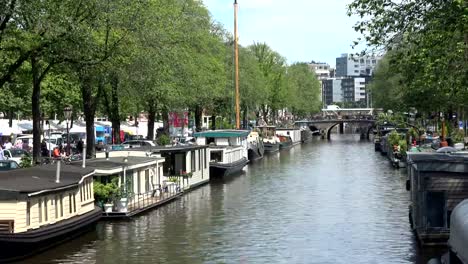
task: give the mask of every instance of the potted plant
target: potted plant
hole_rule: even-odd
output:
[[[100,207],[107,213],[112,212],[113,207],[113,203],[112,201],[115,196],[118,192],[119,188],[114,179],[109,183],[103,184],[103,183],[96,181],[93,182],[94,188],[94,195],[97,202]]]

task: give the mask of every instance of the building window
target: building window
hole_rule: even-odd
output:
[[[195,158],[195,151],[191,151],[191,172],[194,172],[195,170],[195,163],[196,165]]]
[[[76,214],[76,195],[74,192],[73,197],[73,210]]]
[[[376,59],[372,60],[372,64],[376,64],[376,60],[374,60]]]
[[[204,168],[207,169],[207,162],[208,164],[207,155],[207,150],[205,147],[204,152],[205,161],[204,164]]]
[[[48,199],[46,198],[44,198],[44,219],[47,223],[48,219]]]
[[[39,199],[38,202],[38,211],[39,223],[43,222],[42,221],[42,199]]]
[[[56,194],[55,199],[55,219],[59,218],[58,217],[58,197]]]
[[[63,217],[63,194],[60,194],[60,217]]]
[[[150,184],[149,173],[149,169],[145,170],[145,192],[149,192],[150,190]]]
[[[359,70],[354,70],[355,73],[359,73]]]
[[[197,151],[199,159],[197,160],[199,161],[198,164],[198,169],[201,170],[202,168],[202,154],[201,150],[199,150]]]
[[[27,206],[26,217],[26,225],[28,226],[30,225],[30,221],[31,215],[30,217],[31,207],[31,203],[28,199],[26,206]]]
[[[72,212],[72,195],[73,194],[69,193],[69,214],[73,213]]]

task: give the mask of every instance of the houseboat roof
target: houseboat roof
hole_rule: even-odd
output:
[[[425,153],[417,153],[409,152],[407,161],[412,166],[419,171],[441,171],[463,173],[468,173],[468,155],[451,154],[427,152]]]
[[[61,164],[60,182],[56,183],[56,165],[47,165],[15,170],[0,172],[0,198],[11,198],[16,197],[20,194],[31,194],[39,192],[49,192],[74,186],[80,182],[83,177],[94,174],[94,168],[83,168],[76,166]]]
[[[468,198],[457,205],[454,209],[451,215],[450,232],[450,237],[448,243],[450,247],[464,263],[468,263],[468,252],[466,249],[466,245],[468,245]]]
[[[295,127],[293,128],[276,128],[276,130],[281,130],[285,131],[290,130],[300,130],[300,128]]]
[[[194,150],[208,148],[208,146],[206,145],[177,145],[175,146],[167,147],[163,146],[159,146],[151,148],[151,152],[156,153],[179,153],[188,152]]]
[[[246,137],[249,135],[250,131],[246,130],[215,130],[211,131],[206,131],[194,133],[193,136],[196,137],[216,138],[220,138],[239,137]]]
[[[96,175],[103,174],[116,173],[122,171],[124,166],[128,169],[133,169],[143,167],[149,165],[156,164],[160,160],[164,160],[164,158],[150,157],[143,157],[129,156],[127,157],[111,157],[108,159],[103,158],[91,159],[86,161],[86,165],[96,170]],[[74,165],[81,166],[81,163],[74,163]]]

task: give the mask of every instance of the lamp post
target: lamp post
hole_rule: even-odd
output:
[[[69,122],[71,118],[72,113],[72,109],[71,106],[66,106],[68,107],[65,107],[63,111],[64,111],[64,116],[66,120],[67,138],[67,142],[66,151],[67,155],[70,155],[70,143],[69,126]]]

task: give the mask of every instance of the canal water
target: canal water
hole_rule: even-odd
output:
[[[432,253],[421,253],[408,224],[408,195],[405,189],[405,170],[393,170],[387,160],[375,151],[371,142],[359,140],[359,135],[333,135],[330,142],[318,140],[267,157],[261,161],[249,165],[243,174],[226,181],[207,185],[190,192],[173,202],[128,221],[100,222],[95,230],[36,257],[27,260],[28,263],[425,263]]]

